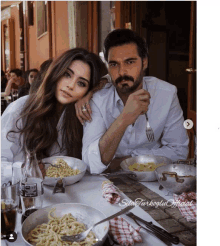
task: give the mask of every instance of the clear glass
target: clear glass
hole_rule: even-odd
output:
[[[6,238],[4,237],[10,233],[8,232],[14,231],[16,223],[17,212],[17,208],[19,203],[19,182],[12,184],[12,177],[6,176],[7,177],[2,177],[1,186],[1,238]],[[3,182],[6,181],[5,183]]]
[[[22,174],[21,189],[20,198],[21,196],[22,216],[22,223],[30,214],[38,209],[42,208],[43,198],[43,177],[41,171],[39,167],[37,157],[36,159],[36,154],[31,154],[27,153],[26,157],[26,161],[22,167]]]

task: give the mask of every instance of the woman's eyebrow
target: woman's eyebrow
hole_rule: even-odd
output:
[[[89,84],[90,83],[87,79],[83,77],[78,77],[81,79],[85,81]],[[69,70],[74,76],[74,71],[72,69],[68,68],[66,69]]]

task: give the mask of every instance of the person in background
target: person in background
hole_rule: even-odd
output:
[[[186,130],[183,125],[184,119],[177,95],[177,88],[173,85],[154,77],[144,76],[144,72],[148,65],[148,55],[146,41],[130,29],[117,29],[107,35],[104,44],[104,55],[108,65],[108,77],[109,83],[101,90],[94,94],[91,101],[92,117],[92,121],[84,123],[83,147],[82,152],[83,160],[87,165],[90,173],[101,173],[109,168],[109,171],[115,171],[120,168],[120,164],[123,160],[132,156],[147,155],[164,156],[174,161],[181,159],[186,159],[188,155],[188,146],[189,140]],[[150,125],[154,133],[154,137],[153,141],[149,140],[146,135],[146,127],[147,125],[146,112],[148,117]],[[84,112],[84,107],[80,110]]]
[[[24,83],[24,79],[22,77],[22,71],[19,69],[12,69],[10,72],[10,79],[8,81],[5,91],[4,96],[8,96],[12,93],[13,94],[14,92],[18,92],[18,90]]]
[[[31,94],[36,92],[40,85],[43,80],[43,78],[45,75],[49,67],[53,61],[52,59],[49,59],[45,61],[40,65],[40,70],[37,75],[35,79],[31,84],[29,93]]]
[[[83,130],[82,126],[76,116],[75,103],[82,98],[87,95],[89,91],[93,91],[98,84],[102,75],[99,68],[103,63],[96,55],[81,48],[75,48],[67,51],[52,62],[41,82],[37,91],[29,95],[22,97],[10,104],[2,115],[1,124],[2,129],[1,132],[1,151],[2,157],[6,157],[10,161],[24,161],[26,150],[29,152],[35,152],[38,160],[46,157],[64,155],[70,156],[81,159],[82,138]]]
[[[20,98],[21,97],[29,94],[30,87],[33,82],[36,78],[38,74],[38,70],[36,69],[31,69],[27,71],[26,70],[25,77],[25,83],[18,91],[18,98]]]

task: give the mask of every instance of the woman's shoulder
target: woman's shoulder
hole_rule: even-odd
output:
[[[13,102],[9,104],[5,111],[4,112],[2,116],[3,117],[8,114],[10,113],[10,114],[12,113],[19,114],[23,108],[23,107],[27,100],[29,96],[29,95],[21,97],[20,98]]]

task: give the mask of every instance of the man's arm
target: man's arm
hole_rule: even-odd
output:
[[[177,96],[177,92],[176,87],[173,96],[172,101],[166,118],[166,122],[159,122],[162,126],[164,123],[163,131],[161,137],[161,146],[149,149],[146,148],[142,149],[137,149],[133,151],[132,156],[139,155],[149,155],[164,156],[171,159],[172,161],[176,161],[179,159],[186,159],[188,155],[188,148],[189,140],[186,129],[184,128],[183,123],[184,122],[183,113]],[[159,114],[158,116],[158,121],[160,121]],[[152,114],[153,118],[157,116]]]
[[[106,165],[113,159],[119,143],[128,125],[132,124],[141,113],[147,111],[148,106],[149,102],[149,93],[144,90],[139,90],[136,94],[130,97],[130,100],[127,101],[126,106],[123,111],[123,115],[119,115],[119,116],[112,124],[109,128],[108,128],[99,109],[94,102],[91,103],[92,111],[93,111],[92,116],[93,118],[91,122],[86,122],[84,126],[83,141],[82,155],[83,161],[88,165],[88,170],[93,174],[101,173],[108,168]],[[139,109],[133,113],[134,108],[135,107]],[[113,139],[117,137],[117,142]],[[103,158],[106,164],[103,164]],[[115,136],[120,133],[121,135]]]
[[[127,127],[135,122],[139,115],[146,112],[148,109],[150,94],[145,90],[141,89],[133,93],[129,96],[123,111],[113,123],[110,127],[102,137],[99,142],[99,145],[102,163],[106,165],[111,161],[115,154],[115,153]]]

